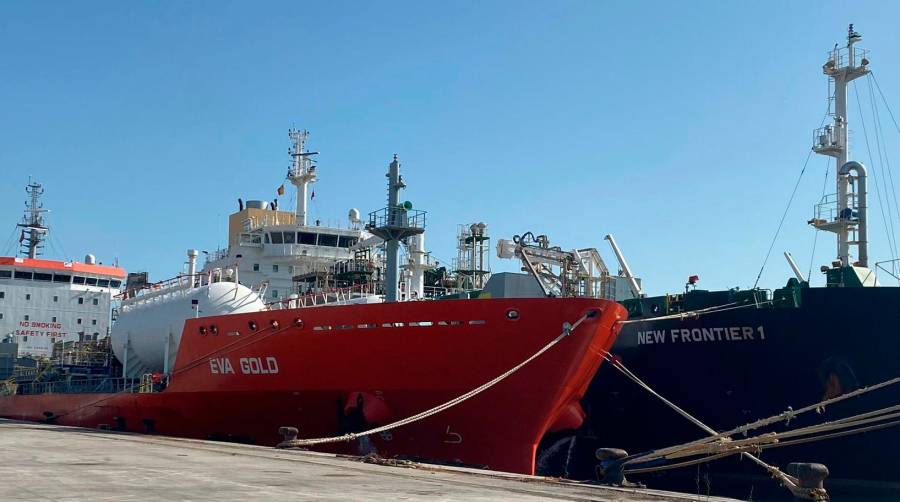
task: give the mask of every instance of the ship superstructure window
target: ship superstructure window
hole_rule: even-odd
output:
[[[260,266],[258,263],[254,263],[252,267],[252,270],[257,272],[260,270]]]
[[[67,283],[71,281],[71,277],[70,275],[58,274],[54,274],[53,281],[54,282],[63,283]]]
[[[4,316],[3,313],[0,313],[0,320],[2,320]]]
[[[92,320],[92,325],[97,325],[97,320],[95,319]]]
[[[53,301],[56,302],[58,302],[58,298],[60,298],[56,295],[53,296]]]
[[[76,323],[80,325],[81,323],[82,325],[82,319],[80,318],[79,317],[76,321]]]
[[[32,278],[32,272],[19,271],[15,271],[14,276],[15,279],[22,279],[31,280]]]
[[[264,233],[264,238],[265,244],[269,244],[270,242],[269,234],[267,232],[265,235]]]
[[[95,297],[92,301],[92,304],[96,306],[97,305],[99,304],[99,300],[96,298]]]
[[[111,281],[104,279],[99,279],[97,285],[100,287],[109,287],[109,282]]]
[[[346,248],[352,247],[358,242],[358,238],[350,236],[339,236],[339,247]]]
[[[8,270],[0,270],[0,278],[11,278],[12,276],[12,271]]]
[[[31,298],[31,294],[29,293],[30,294],[26,294],[25,297],[26,300],[30,300]]]
[[[51,281],[52,279],[52,274],[46,273],[41,273],[35,272],[33,275],[33,280],[38,281]]]
[[[31,318],[27,314],[23,316],[23,318],[26,322],[27,321]]]
[[[272,272],[277,273],[279,270],[279,265],[277,264],[273,264],[272,267]]]
[[[318,246],[327,247],[336,247],[338,243],[338,235],[324,234],[319,234]]]
[[[315,245],[317,241],[317,234],[312,232],[298,232],[298,241],[300,244],[311,245]]]
[[[86,283],[87,285],[96,286],[98,281],[97,278],[93,278],[90,277],[86,278]]]
[[[273,299],[277,299],[279,295],[278,290],[273,289],[271,295],[271,296]]]
[[[52,319],[51,322],[55,322],[53,323],[57,322],[57,318],[58,317],[54,316],[50,319]]]
[[[110,283],[110,287],[113,288],[119,288],[121,285],[121,281],[117,280],[111,280]]]
[[[73,279],[73,283],[76,284],[85,284],[85,282],[86,278],[82,276],[75,276]]]
[[[284,243],[283,238],[283,234],[280,232],[272,232],[271,235],[271,240],[273,244],[282,244]]]
[[[296,233],[292,231],[290,232],[283,232],[283,239],[285,244],[294,244],[295,242]]]
[[[0,299],[6,298],[5,297],[5,292],[1,291],[0,292]]]
[[[77,303],[80,305],[84,303],[84,299],[83,297],[79,297],[77,300]]]

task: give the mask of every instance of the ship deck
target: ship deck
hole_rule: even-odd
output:
[[[623,489],[562,482],[546,478],[481,471],[472,469],[414,464],[403,467],[364,463],[356,459],[305,451],[287,451],[264,447],[123,433],[0,420],[0,456],[7,460],[0,465],[0,500],[178,500],[403,500],[499,501],[516,500],[596,500],[622,502],[678,502],[695,500],[696,496],[644,489]],[[703,496],[703,501],[726,502],[734,499]]]

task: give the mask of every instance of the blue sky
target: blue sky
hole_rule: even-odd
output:
[[[409,200],[429,213],[428,246],[438,258],[452,259],[456,224],[484,220],[495,239],[534,230],[564,248],[596,246],[614,264],[602,236],[612,232],[650,293],[677,291],[690,274],[700,274],[702,287],[752,286],[825,109],[826,80],[819,69],[833,43],[843,40],[849,21],[862,33],[878,80],[892,105],[900,109],[900,33],[896,28],[900,3],[830,2],[220,2],[18,2],[0,3],[0,149],[2,246],[15,231],[29,174],[44,183],[54,237],[50,257],[79,259],[87,252],[161,280],[178,272],[187,248],[213,249],[226,242],[226,220],[237,199],[273,198],[288,165],[286,129],[292,126],[310,129],[321,169],[310,214],[324,222],[343,223],[350,206],[367,212],[385,205],[384,172],[393,152],[400,155]],[[780,252],[789,249],[806,270],[811,260],[814,232],[805,224],[822,192],[826,160],[812,157],[760,285],[778,288],[791,274]],[[872,255],[879,260],[890,258],[877,201],[873,200]],[[821,234],[813,261],[815,270],[835,254],[833,236]],[[850,116],[857,160],[868,161],[854,103]],[[899,135],[883,116],[888,152],[897,153]],[[493,259],[496,270],[513,270],[516,264]]]

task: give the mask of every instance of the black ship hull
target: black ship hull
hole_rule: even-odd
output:
[[[691,318],[654,318],[628,323],[622,330],[612,352],[654,389],[716,430],[725,430],[793,408],[816,403],[826,397],[900,376],[900,287],[873,288],[796,288],[797,302],[785,307],[768,305],[725,310]],[[622,448],[634,453],[701,438],[706,434],[609,366],[603,365],[582,402],[589,418],[577,437],[582,442],[579,455],[569,456],[568,476],[589,480],[594,474],[593,446]],[[766,450],[761,458],[781,468],[794,461],[824,463],[830,470],[832,484],[847,480],[900,491],[900,428],[891,428],[806,445]],[[900,403],[900,388],[894,386],[827,407],[821,414],[811,413],[796,417],[788,426],[782,423],[769,430],[783,430],[843,417]],[[714,465],[716,470],[737,478],[765,475],[757,465],[734,459]]]

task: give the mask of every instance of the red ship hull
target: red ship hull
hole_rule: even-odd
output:
[[[545,432],[579,426],[583,415],[578,403],[616,335],[626,310],[614,302],[590,299],[533,298],[460,300],[341,306],[271,311],[187,320],[170,383],[163,391],[141,393],[20,395],[0,397],[0,416],[92,428],[99,427],[186,437],[234,440],[271,445],[280,442],[279,426],[298,426],[301,438],[328,437],[381,425],[419,413],[472,390],[515,366],[559,336],[564,322],[573,323],[590,311],[597,312],[554,347],[495,386],[448,410],[365,440],[324,445],[317,450],[358,454],[373,451],[385,457],[401,456],[463,463],[498,470],[533,474],[536,448]]]

